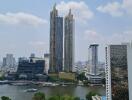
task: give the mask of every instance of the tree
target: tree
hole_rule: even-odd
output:
[[[80,98],[78,97],[74,97],[74,99],[72,100],[80,100]]]
[[[98,93],[92,91],[90,92],[86,95],[86,100],[92,100],[92,96],[99,95]]]
[[[1,100],[11,100],[9,97],[3,96],[2,95]]]
[[[45,94],[40,92],[36,93],[35,93],[32,99],[33,100],[47,100],[45,98]]]
[[[77,76],[77,80],[81,80],[82,81],[87,79],[84,72],[82,73]]]

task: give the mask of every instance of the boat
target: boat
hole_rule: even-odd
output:
[[[32,88],[31,89],[27,89],[26,92],[34,92],[38,91],[38,89]]]
[[[43,83],[42,86],[47,87],[52,87],[60,85],[55,83],[45,82],[47,83]]]
[[[30,85],[27,83],[11,83],[11,85],[17,86],[21,86]]]

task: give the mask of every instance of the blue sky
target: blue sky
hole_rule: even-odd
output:
[[[43,54],[49,52],[49,14],[52,9],[52,7],[55,3],[57,4],[57,8],[60,16],[65,16],[70,8],[72,9],[72,13],[74,14],[75,22],[75,60],[77,61],[79,60],[84,61],[88,60],[88,46],[93,43],[97,43],[100,45],[99,48],[99,59],[104,62],[104,47],[108,44],[114,43],[115,44],[123,42],[130,42],[132,39],[132,1],[130,0],[1,0],[0,3],[0,55],[1,61],[3,56],[7,53],[13,53],[16,58],[20,56],[24,56],[29,57],[30,53],[34,53],[37,55],[35,56],[43,57]]]

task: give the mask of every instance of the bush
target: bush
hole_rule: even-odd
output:
[[[9,97],[3,96],[2,95],[1,100],[11,100]]]
[[[35,93],[32,99],[33,100],[47,100],[45,98],[45,94],[40,92],[36,93]]]

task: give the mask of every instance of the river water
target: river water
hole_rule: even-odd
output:
[[[85,99],[85,95],[88,93],[90,92],[88,91],[95,91],[101,94],[101,95],[105,95],[105,88],[103,87],[95,87],[79,86],[64,86],[48,87],[40,87],[31,85],[29,86],[21,86],[5,85],[0,85],[0,96],[8,96],[13,100],[32,100],[32,96],[34,95],[34,92],[25,92],[26,89],[32,88],[36,88],[39,90],[37,91],[44,92],[46,95],[46,97],[49,97],[57,94],[62,95],[66,94],[68,95],[77,96],[81,98],[81,99]]]

